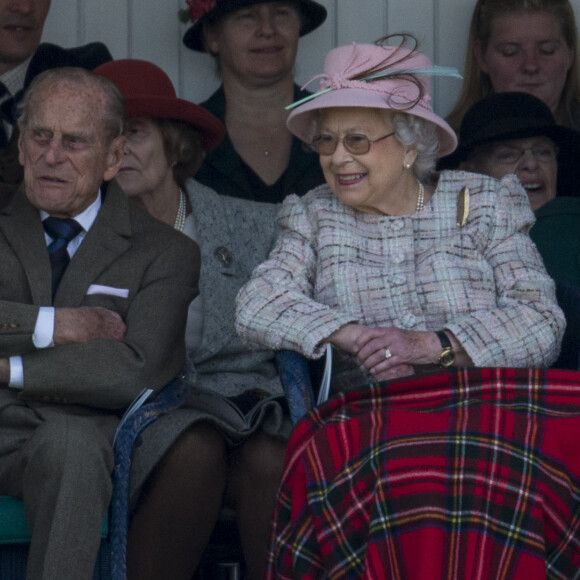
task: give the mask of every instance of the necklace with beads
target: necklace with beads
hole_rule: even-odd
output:
[[[180,195],[180,201],[178,210],[176,218],[174,224],[174,228],[178,231],[183,232],[185,226],[186,216],[186,210],[187,206],[186,197],[184,193],[181,189],[179,189]]]
[[[416,208],[416,212],[421,212],[424,208],[425,197],[424,194],[424,185],[419,181],[418,180],[419,189]]]

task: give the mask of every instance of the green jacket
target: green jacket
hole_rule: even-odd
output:
[[[537,221],[530,231],[530,235],[538,248],[550,276],[557,282],[564,282],[576,286],[580,286],[580,197],[557,197],[539,208],[535,213]]]

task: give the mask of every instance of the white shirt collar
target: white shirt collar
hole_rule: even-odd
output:
[[[96,199],[87,208],[77,215],[72,217],[83,227],[84,232],[88,232],[95,220],[100,210],[102,203],[101,191],[99,189],[99,193]],[[50,216],[45,210],[40,210],[41,221]]]
[[[27,59],[27,60],[0,76],[0,81],[10,93],[13,97],[19,90],[23,88],[27,72],[32,56]]]

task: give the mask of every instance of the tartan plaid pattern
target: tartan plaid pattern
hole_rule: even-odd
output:
[[[267,579],[374,579],[427,580],[436,579],[527,580],[580,578],[580,373],[569,371],[517,369],[460,369],[450,372],[372,386],[365,390],[347,392],[314,411],[298,424],[290,440],[274,521]]]

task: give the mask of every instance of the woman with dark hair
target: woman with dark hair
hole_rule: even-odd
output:
[[[268,202],[280,202],[290,193],[302,194],[324,181],[317,157],[304,149],[286,128],[287,113],[285,106],[305,95],[294,83],[294,68],[299,38],[320,26],[326,18],[326,9],[312,0],[265,1],[261,0],[189,0],[189,15],[193,24],[184,35],[183,42],[189,49],[208,53],[214,57],[223,85],[202,105],[224,122],[227,131],[224,141],[207,156],[196,178],[219,193],[231,196]]]
[[[276,233],[274,218],[277,206],[222,196],[192,179],[206,152],[215,148],[224,136],[224,126],[204,108],[176,97],[171,81],[161,69],[151,63],[137,60],[118,60],[99,67],[96,72],[115,82],[124,96],[128,114],[125,155],[117,179],[127,194],[155,216],[198,242],[202,256],[200,295],[189,307],[186,335],[187,361],[183,376],[190,386],[184,407],[160,419],[144,431],[133,457],[131,479],[133,507],[128,546],[128,575],[139,580],[165,578],[191,580],[217,521],[222,505],[234,508],[249,578],[261,578],[265,564],[268,534],[290,423],[279,400],[269,400],[269,396],[283,395],[272,349],[250,350],[241,343],[234,330],[233,318],[236,293],[271,247]],[[233,424],[228,418],[224,397],[244,412],[257,406],[259,410],[254,421],[247,425]]]

